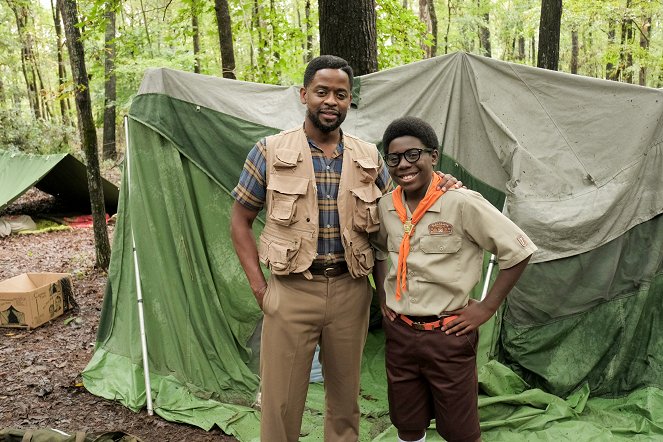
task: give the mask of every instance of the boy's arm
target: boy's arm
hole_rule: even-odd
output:
[[[458,317],[442,328],[448,334],[454,333],[458,336],[466,334],[476,329],[481,325],[489,320],[491,316],[495,313],[508,294],[515,285],[522,274],[531,256],[529,256],[517,264],[507,269],[500,269],[497,277],[492,287],[482,302],[472,301],[463,309],[457,312]]]

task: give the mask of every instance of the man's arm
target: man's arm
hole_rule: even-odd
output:
[[[440,190],[445,191],[452,189],[464,188],[462,181],[458,180],[452,175],[444,173],[440,171],[435,171],[436,174],[442,179],[435,189]]]
[[[376,260],[374,265],[372,274],[376,289],[380,302],[380,306],[383,316],[387,317],[391,321],[395,320],[397,314],[386,305],[386,293],[384,288],[384,284],[388,268],[386,260]]]
[[[530,255],[519,263],[507,269],[500,269],[497,277],[492,287],[482,302],[471,301],[468,305],[457,313],[458,317],[442,328],[448,334],[454,333],[458,336],[466,334],[488,321],[497,310],[516,283],[522,274],[532,255]]]
[[[236,201],[235,201],[232,208],[231,215],[231,236],[234,248],[259,306],[262,310],[263,299],[267,286],[266,280],[260,267],[256,242],[253,234],[252,227],[253,223],[259,212],[251,210]]]

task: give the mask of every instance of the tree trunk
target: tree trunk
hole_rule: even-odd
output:
[[[33,58],[38,85],[38,91],[42,92],[46,90],[41,74],[39,67],[39,59],[36,47],[33,53]],[[40,108],[42,117],[51,120],[52,118],[52,114],[48,102],[45,97],[40,97]]]
[[[355,75],[362,75],[377,71],[378,67],[377,58],[377,38],[375,0],[319,0],[319,16],[320,50],[321,54],[337,55],[348,61]]]
[[[517,57],[518,61],[525,61],[526,57],[526,53],[525,48],[526,44],[525,42],[525,38],[522,34],[518,36],[517,41]]]
[[[482,18],[482,22],[479,26],[479,43],[481,50],[483,56],[492,57],[491,48],[489,22],[490,24],[490,16],[488,8],[483,4],[482,0],[477,0],[477,5],[479,12],[479,14]]]
[[[559,61],[559,51],[560,33],[562,10],[562,0],[541,0],[541,12],[539,32],[539,42],[537,67],[552,70],[557,70]]]
[[[452,0],[447,0],[447,24],[446,28],[445,39],[444,54],[448,54],[450,29],[452,13]]]
[[[215,8],[217,23],[221,56],[222,72],[223,78],[236,79],[235,72],[235,62],[232,31],[232,25],[230,16],[228,0],[215,0]]]
[[[148,47],[148,51],[151,57],[153,57],[154,56],[153,51],[151,37],[149,30],[149,26],[147,16],[143,2],[143,0],[140,0],[140,7],[143,19],[144,28],[145,30],[145,35]]]
[[[571,74],[577,74],[578,68],[579,45],[578,36],[578,30],[574,29],[571,34],[572,48],[571,54],[570,69]]]
[[[648,54],[649,50],[649,38],[651,35],[652,18],[647,16],[644,20],[641,30],[640,37],[640,47],[644,54]],[[646,85],[647,72],[647,68],[644,62],[642,62],[639,71],[639,85],[644,86]]]
[[[438,21],[436,13],[435,4],[435,0],[428,0],[428,13],[430,18],[432,39],[432,45],[430,49],[430,57],[435,57],[437,54],[437,45],[438,25]]]
[[[193,44],[194,64],[193,68],[195,73],[199,74],[201,73],[200,64],[200,37],[197,6],[195,0],[193,0],[191,4],[192,33]]]
[[[264,53],[264,42],[262,29],[263,27],[261,22],[260,13],[261,13],[260,8],[259,0],[254,0],[252,16],[252,29],[257,33],[256,56],[256,60],[254,72],[256,76],[255,81],[261,82],[263,79],[263,73],[265,70],[266,65]]]
[[[103,269],[108,269],[110,258],[110,247],[105,216],[104,199],[97,147],[97,142],[87,75],[84,56],[84,50],[78,26],[77,9],[76,0],[58,0],[58,6],[61,10],[64,26],[72,73],[75,86],[75,99],[78,115],[81,141],[87,164],[87,177],[92,213],[96,255],[96,267]]]
[[[626,5],[626,12],[622,20],[621,29],[621,42],[619,70],[617,77],[621,76],[626,83],[633,83],[633,73],[632,68],[633,62],[631,45],[633,40],[633,21],[630,15],[631,0],[627,0]]]
[[[115,159],[117,155],[116,142],[116,77],[114,68],[115,50],[116,19],[115,2],[109,2],[107,5],[105,35],[105,58],[104,67],[105,71],[104,78],[104,114],[103,137],[103,146],[102,151],[104,159]]]
[[[430,15],[429,10],[429,4],[433,2],[433,0],[419,0],[419,18],[426,26],[426,31],[428,34],[432,34],[432,24]],[[424,58],[431,58],[431,47],[425,43],[425,37],[423,37],[419,43],[421,48],[424,53]]]
[[[37,83],[37,77],[35,61],[33,49],[34,47],[34,39],[32,34],[28,28],[31,13],[27,5],[22,2],[7,0],[7,1],[15,16],[17,26],[17,30],[21,44],[21,65],[22,71],[26,84],[28,98],[36,120],[43,118],[40,101],[39,90]]]
[[[611,18],[608,25],[608,47],[612,46],[615,42],[616,32],[616,24]],[[612,62],[606,62],[606,79],[616,81],[618,80],[618,73],[614,66]]]
[[[307,63],[311,61],[313,57],[312,46],[313,48],[312,22],[311,24],[311,0],[306,0],[305,7],[305,23],[306,43],[305,62]]]
[[[69,102],[68,97],[63,95],[66,79],[66,71],[63,56],[63,50],[62,29],[60,13],[59,8],[54,5],[53,0],[50,0],[57,42],[58,81],[58,97],[63,125],[67,126],[71,124],[69,117]]]

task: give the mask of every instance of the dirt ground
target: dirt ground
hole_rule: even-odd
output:
[[[53,428],[66,432],[83,431],[91,432],[124,431],[147,441],[237,441],[216,428],[208,432],[193,426],[168,422],[157,416],[148,416],[145,410],[135,413],[118,403],[92,395],[82,387],[80,373],[92,356],[107,276],[104,272],[94,268],[95,256],[92,228],[84,228],[33,235],[13,234],[0,240],[0,281],[25,272],[62,272],[72,274],[74,294],[78,308],[34,330],[0,328],[0,424],[0,428],[40,429]],[[33,188],[0,214],[26,214],[32,216],[53,210],[57,203],[48,195]],[[112,239],[113,226],[109,225],[109,233]]]

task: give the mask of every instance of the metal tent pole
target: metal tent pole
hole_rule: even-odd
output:
[[[497,264],[496,258],[494,254],[491,254],[482,291],[481,297],[481,301],[483,301],[487,294],[489,286],[490,280],[495,264]],[[505,196],[505,198],[502,211],[503,215],[507,205],[507,199]]]
[[[134,267],[136,280],[137,300],[140,334],[146,396],[147,408],[147,412],[149,416],[153,416],[153,406],[152,399],[147,346],[145,328],[143,301],[138,260],[134,238],[133,223],[133,214],[129,213],[131,229],[132,248],[134,261]],[[130,156],[130,149],[128,125],[128,116],[125,115],[124,119],[126,148],[126,157],[127,177],[128,201],[131,201],[131,179]]]

